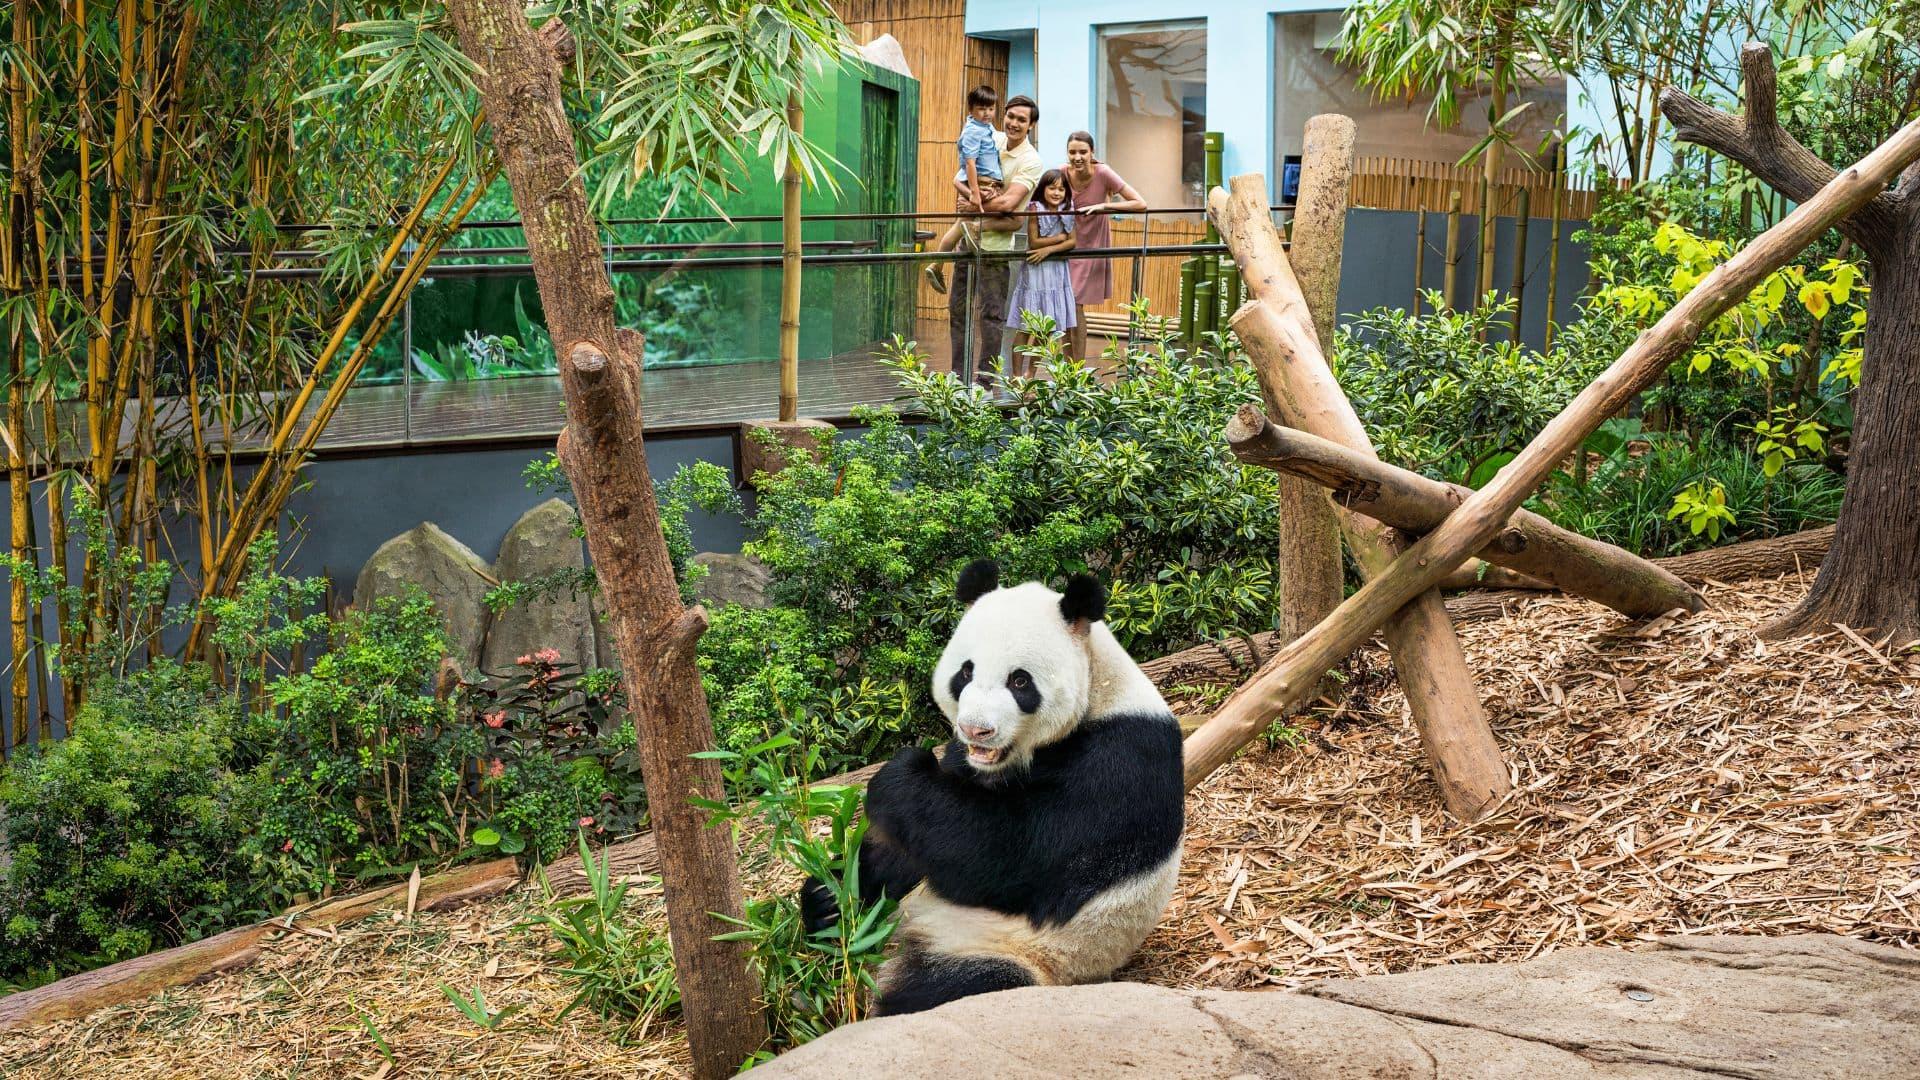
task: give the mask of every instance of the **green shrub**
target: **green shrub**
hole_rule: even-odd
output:
[[[1785,535],[1835,520],[1843,491],[1843,479],[1816,462],[1804,461],[1787,465],[1774,476],[1767,475],[1763,462],[1742,448],[1717,439],[1704,439],[1697,445],[1670,433],[1637,434],[1637,439],[1619,441],[1583,485],[1566,473],[1555,474],[1533,506],[1561,526],[1649,556],[1671,555],[1723,543]],[[1724,489],[1725,507],[1733,516],[1716,537],[1692,531],[1685,517],[1669,518],[1677,500],[1697,484],[1710,491],[1716,483]]]
[[[1240,467],[1218,434],[1227,416],[1259,392],[1245,364],[1208,364],[1154,346],[1113,358],[1118,371],[1111,381],[1060,357],[1056,345],[1038,350],[1050,379],[1009,381],[1020,404],[1008,409],[949,374],[927,374],[912,347],[898,346],[890,361],[906,393],[902,411],[928,420],[911,426],[893,409],[864,411],[865,433],[830,440],[818,460],[802,455],[761,486],[748,549],[773,570],[772,610],[719,612],[702,643],[700,660],[721,743],[736,750],[791,729],[825,751],[828,766],[863,764],[883,747],[939,726],[925,682],[959,611],[951,590],[959,568],[976,557],[998,558],[1008,579],[1057,579],[1073,571],[1094,570],[1110,580],[1109,624],[1135,655],[1155,655],[1221,635],[1270,629],[1276,531],[1273,474]]]
[[[270,746],[270,729],[249,718],[201,666],[183,667],[164,660],[120,682],[101,681],[67,739],[16,759],[0,779],[11,861],[0,874],[0,981],[35,981],[30,971],[63,973],[190,940],[279,908],[272,877],[258,859],[246,853],[244,839],[262,813],[267,793],[261,764]]]
[[[1589,311],[1581,331],[1563,335],[1546,355],[1509,341],[1505,324],[1514,309],[1510,300],[1462,312],[1447,311],[1433,293],[1434,313],[1419,315],[1385,309],[1363,312],[1338,333],[1334,362],[1342,384],[1383,459],[1440,479],[1477,486],[1524,445],[1617,355],[1619,320],[1609,311]]]

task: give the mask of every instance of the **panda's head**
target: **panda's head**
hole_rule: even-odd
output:
[[[1009,770],[1024,770],[1035,750],[1069,735],[1087,711],[1091,677],[1087,638],[1091,626],[1103,617],[1106,595],[1097,580],[1085,575],[1074,576],[1061,594],[1036,581],[1000,589],[997,564],[985,559],[964,568],[956,592],[967,609],[935,669],[932,690],[974,770],[989,776]]]

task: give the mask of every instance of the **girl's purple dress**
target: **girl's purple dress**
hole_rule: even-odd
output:
[[[1008,301],[1008,327],[1018,329],[1024,325],[1023,312],[1030,311],[1052,318],[1056,330],[1065,331],[1076,326],[1075,298],[1068,261],[1057,255],[1038,262],[1019,266],[1014,290]],[[1073,233],[1075,225],[1072,213],[1046,213],[1046,208],[1034,201],[1029,208],[1039,213],[1037,231],[1043,237]]]

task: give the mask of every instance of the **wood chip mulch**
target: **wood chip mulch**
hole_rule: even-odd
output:
[[[1762,642],[1754,631],[1804,594],[1806,579],[1796,577],[1706,588],[1711,611],[1635,622],[1583,601],[1541,597],[1506,618],[1462,625],[1461,638],[1517,790],[1487,821],[1463,827],[1444,815],[1397,688],[1365,677],[1360,715],[1306,717],[1279,747],[1244,754],[1192,794],[1182,884],[1170,913],[1123,977],[1173,985],[1243,988],[1453,964],[1523,960],[1560,945],[1627,944],[1671,934],[1830,932],[1920,949],[1920,653],[1847,630],[1784,642]]]
[[[1350,666],[1348,702],[1337,712],[1304,717],[1270,747],[1245,753],[1192,794],[1182,885],[1165,920],[1121,977],[1184,987],[1256,988],[1446,964],[1521,960],[1565,944],[1630,944],[1666,934],[1831,932],[1920,949],[1920,652],[1848,630],[1787,642],[1761,642],[1753,631],[1804,593],[1804,577],[1706,588],[1714,609],[1702,615],[1632,622],[1583,601],[1546,597],[1517,604],[1512,614],[1459,628],[1473,672],[1516,779],[1516,793],[1485,822],[1463,827],[1444,815],[1383,653],[1367,651]],[[0,1037],[0,1077],[84,1077],[681,1076],[688,1064],[679,1026],[660,1024],[644,1039],[623,1038],[583,1009],[559,1020],[573,989],[543,958],[539,940],[512,929],[531,909],[524,893],[441,914],[393,915],[274,941],[253,968],[87,1018]],[[497,1031],[483,1031],[457,1013],[440,984],[522,1009]]]

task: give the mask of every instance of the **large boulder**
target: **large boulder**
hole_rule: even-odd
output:
[[[445,625],[451,645],[451,655],[469,672],[480,664],[490,616],[483,598],[495,579],[492,568],[471,549],[429,521],[424,523],[382,544],[363,566],[354,589],[354,607],[367,611],[379,598],[404,595],[411,586],[421,589],[433,603]]]
[[[772,579],[771,569],[750,555],[702,552],[694,555],[691,561],[693,565],[703,567],[708,572],[694,582],[691,590],[695,600],[711,609],[730,604],[753,608],[765,608],[769,606],[768,590]]]
[[[1012,1078],[1078,1076],[1327,1078],[1417,1077],[1688,1078],[1880,1078],[1903,1072],[1920,1058],[1920,954],[1828,935],[1783,938],[1713,937],[1667,939],[1644,951],[1568,948],[1526,963],[1438,967],[1410,973],[1315,983],[1298,992],[1182,990],[1128,983],[1021,989],[974,997],[921,1014],[865,1021],[836,1031],[753,1071],[758,1078],[876,1076],[946,1080],[959,1073]]]
[[[561,662],[590,667],[598,663],[591,612],[586,593],[571,594],[563,590],[513,604],[495,616],[486,640],[482,668],[493,675],[511,673],[518,658],[548,647],[558,651]],[[564,571],[578,571],[586,566],[583,542],[573,534],[575,512],[571,506],[556,497],[529,510],[507,531],[494,565],[501,582],[532,581]]]

